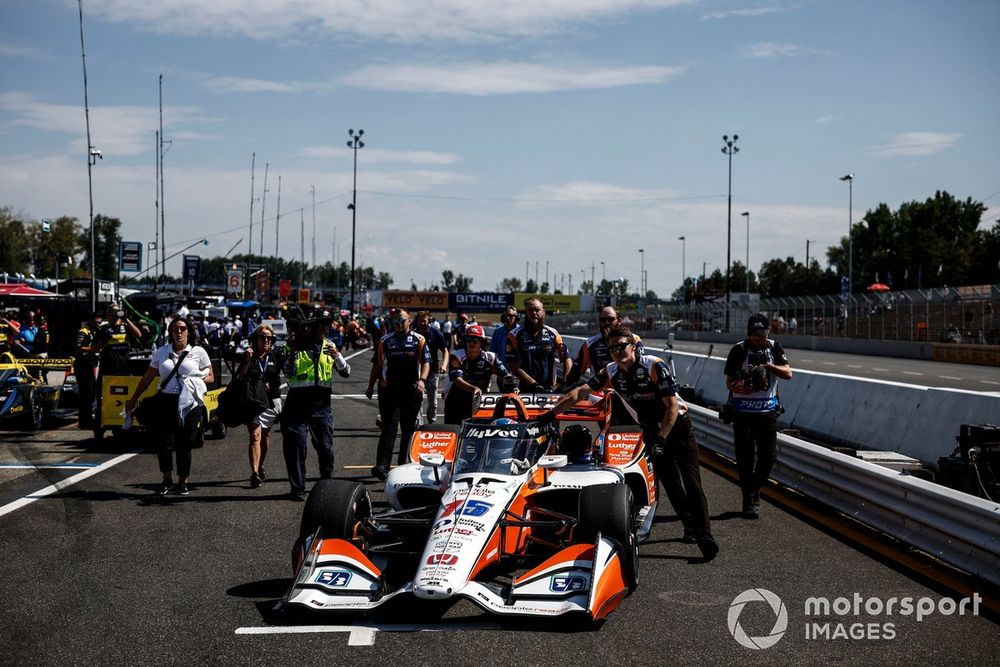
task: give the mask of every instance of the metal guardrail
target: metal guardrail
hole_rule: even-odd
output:
[[[993,585],[1000,585],[1000,504],[985,500],[779,433],[778,438],[778,459],[770,477],[779,483]],[[735,461],[732,428],[719,420],[716,412],[699,406],[689,405],[699,445]]]

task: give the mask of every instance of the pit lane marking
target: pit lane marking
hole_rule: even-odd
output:
[[[38,500],[58,492],[75,484],[134,457],[138,455],[141,451],[135,451],[120,455],[103,463],[71,476],[0,507],[0,516],[13,512]]]
[[[348,646],[374,646],[377,632],[436,632],[474,630],[498,630],[502,627],[496,623],[464,623],[459,624],[426,625],[422,624],[377,624],[355,625],[319,625],[295,626],[240,627],[235,630],[235,634],[240,635],[301,634],[349,632]]]
[[[83,470],[90,469],[100,464],[93,463],[56,463],[50,464],[0,463],[0,469],[31,469],[35,470],[48,469],[81,469]]]
[[[962,380],[962,378],[961,377],[951,376],[939,376],[938,375],[939,379],[958,380]]]
[[[903,371],[904,374],[915,376],[923,376],[924,374],[920,372],[908,371]]]

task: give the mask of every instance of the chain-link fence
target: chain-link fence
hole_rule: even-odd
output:
[[[852,295],[847,302],[834,295],[754,299],[739,295],[731,301],[729,331],[743,332],[749,315],[760,311],[771,318],[772,332],[785,336],[798,335],[1000,345],[1000,285],[986,285],[862,293]],[[711,303],[651,306],[642,311],[622,309],[621,313],[639,331],[685,330],[690,331],[723,331],[726,324],[725,302],[716,301]],[[577,313],[546,318],[561,331],[596,331],[596,313]]]

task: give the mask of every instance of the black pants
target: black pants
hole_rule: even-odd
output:
[[[396,439],[397,431],[401,431],[401,443],[397,463],[402,464],[408,460],[408,448],[416,426],[416,422],[423,396],[417,393],[412,384],[401,388],[379,387],[378,400],[382,431],[379,439],[376,460],[377,465],[385,469],[389,467]]]
[[[756,493],[767,481],[777,456],[776,436],[777,432],[777,416],[773,412],[757,414],[736,412],[734,416],[733,425],[735,452],[741,488],[745,497],[752,493]]]
[[[471,417],[473,409],[473,399],[474,395],[453,385],[446,396],[444,405],[445,423],[461,425],[462,421]]]
[[[160,472],[165,476],[172,473],[174,456],[176,455],[177,476],[185,480],[190,475],[192,460],[192,448],[200,447],[203,440],[203,407],[197,406],[186,415],[184,422],[179,424],[172,430],[160,435],[157,450],[157,455]],[[176,415],[178,395],[174,394],[167,394],[175,399],[170,408]]]
[[[654,468],[658,480],[662,483],[670,502],[685,528],[693,533],[696,540],[711,535],[708,505],[701,483],[698,448],[694,438],[693,428],[690,416],[685,414],[678,417],[673,427],[668,435],[664,454],[653,458]],[[650,443],[656,435],[657,424],[644,426],[644,440]]]
[[[94,423],[95,375],[96,363],[87,359],[79,358],[74,361],[74,373],[77,382],[79,394],[79,423],[83,426],[90,426]]]

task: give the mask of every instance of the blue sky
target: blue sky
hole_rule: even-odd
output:
[[[350,260],[352,158],[346,130],[364,128],[366,147],[358,153],[358,251],[361,262],[392,273],[399,289],[438,281],[443,268],[474,277],[473,289],[492,290],[502,277],[550,272],[550,283],[571,274],[574,288],[592,273],[638,282],[642,247],[649,288],[667,295],[681,282],[681,235],[685,236],[687,275],[725,266],[727,166],[721,135],[740,134],[733,166],[733,258],[746,254],[746,217],[750,211],[750,266],[790,254],[802,262],[808,238],[816,255],[847,233],[848,191],[838,177],[853,172],[855,220],[874,205],[924,199],[940,189],[987,202],[990,225],[1000,210],[1000,78],[997,74],[1000,2],[715,0],[430,0],[426,1],[232,0],[84,0],[84,16],[93,142],[105,155],[94,169],[94,211],[121,218],[125,240],[153,240],[157,76],[164,73],[164,135],[173,142],[164,158],[168,253],[206,236],[205,256],[222,255],[250,231],[250,154],[256,153],[256,198],[261,196],[265,163],[269,164],[264,217],[264,250],[273,254],[279,178],[281,174],[280,255],[300,256],[300,211],[304,206],[306,261],[312,258],[311,185],[316,187],[316,261]],[[35,218],[70,214],[87,221],[87,193],[82,75],[77,7],[75,0],[4,0],[0,12],[0,202]],[[253,206],[253,252],[259,253],[261,200]]]

